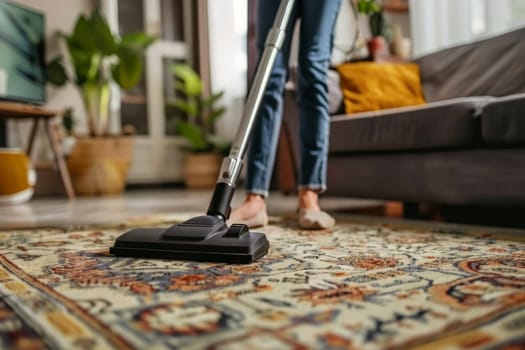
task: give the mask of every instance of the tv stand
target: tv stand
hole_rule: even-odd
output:
[[[36,133],[41,120],[44,124],[46,134],[49,141],[54,160],[54,165],[57,169],[60,175],[63,186],[66,194],[69,199],[73,199],[75,195],[70,176],[65,162],[59,135],[59,127],[57,120],[62,116],[62,112],[48,109],[43,107],[25,104],[21,103],[7,102],[0,101],[0,118],[8,120],[32,120],[33,122],[26,150],[28,157],[31,157]],[[42,167],[46,167],[46,164],[35,164],[35,168]]]

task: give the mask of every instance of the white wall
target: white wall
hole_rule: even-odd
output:
[[[46,59],[49,60],[54,57],[59,53],[58,41],[55,33],[59,30],[68,33],[73,29],[74,22],[80,13],[89,13],[94,7],[94,0],[55,0],[51,1],[33,0],[15,0],[17,4],[35,9],[44,13],[46,25]],[[85,115],[84,110],[80,96],[74,86],[70,84],[66,87],[61,88],[47,87],[47,96],[48,102],[45,107],[56,109],[62,109],[71,105],[79,121],[85,121]],[[12,146],[25,147],[27,128],[11,124],[9,130],[9,144]]]

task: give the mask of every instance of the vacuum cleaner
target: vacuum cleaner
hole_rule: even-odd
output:
[[[132,230],[119,236],[110,250],[111,254],[118,256],[223,262],[234,263],[251,263],[268,253],[269,243],[264,233],[250,232],[248,226],[241,224],[232,224],[229,228],[226,222],[231,210],[230,206],[238,179],[242,169],[243,161],[255,119],[276,57],[285,39],[285,32],[295,0],[283,0],[280,4],[274,23],[266,38],[265,47],[255,74],[252,87],[249,92],[242,118],[229,155],[223,160],[220,171],[206,215],[198,216],[168,228],[141,228]]]

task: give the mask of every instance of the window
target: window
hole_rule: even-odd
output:
[[[471,24],[471,33],[475,36],[481,35],[487,31],[487,25],[486,2],[478,0],[470,0],[471,14],[470,22]]]

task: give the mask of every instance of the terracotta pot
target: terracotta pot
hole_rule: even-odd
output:
[[[384,38],[380,36],[376,37],[374,37],[368,40],[367,45],[369,56],[373,59],[381,54],[385,51],[386,46],[386,42]]]
[[[129,137],[99,137],[93,138],[88,137],[77,139],[73,148],[67,159],[67,165],[75,191],[79,195],[117,194],[122,192],[126,186],[128,172],[132,157],[133,151],[133,138]]]
[[[222,156],[215,152],[209,152],[205,153],[186,153],[184,160],[184,181],[187,188],[196,189],[206,189],[213,188],[217,180],[222,160]]]

